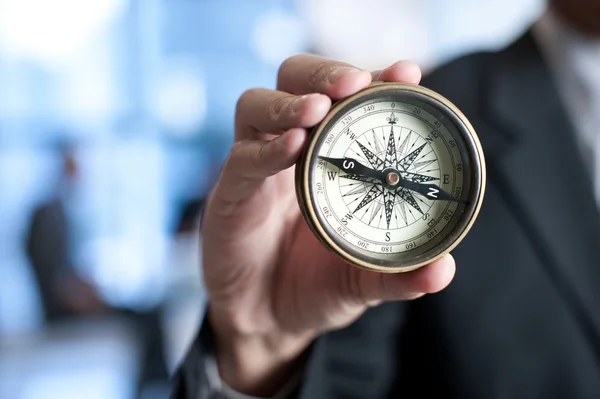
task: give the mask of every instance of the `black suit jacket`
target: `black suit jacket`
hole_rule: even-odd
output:
[[[372,309],[350,327],[321,336],[312,346],[304,378],[296,396],[305,399],[332,398],[448,398],[473,399],[600,398],[600,219],[593,196],[592,184],[577,146],[575,133],[549,73],[531,34],[527,34],[499,53],[480,53],[457,59],[426,77],[422,84],[439,92],[455,103],[471,121],[480,137],[488,164],[488,187],[480,215],[469,235],[453,252],[457,262],[456,278],[445,291],[412,302],[391,303]],[[199,389],[199,362],[210,343],[209,327],[205,325],[176,378],[176,394],[183,398],[194,398]]]

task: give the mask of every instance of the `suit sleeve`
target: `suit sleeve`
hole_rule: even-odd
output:
[[[315,398],[335,398],[356,399],[388,397],[400,369],[399,355],[401,332],[406,321],[408,302],[396,302],[385,304],[369,309],[355,322],[343,329],[331,332],[320,337],[314,344],[304,375],[300,389],[301,398],[311,399]]]
[[[287,399],[296,397],[295,392],[300,384],[300,380],[303,370],[299,370],[275,396],[267,398],[257,398],[240,393],[227,386],[221,381],[213,352],[214,344],[211,327],[207,317],[205,317],[203,324],[197,337],[188,352],[186,357],[179,369],[173,377],[171,399]]]
[[[309,350],[305,370],[298,370],[298,375],[274,398],[279,399],[311,398],[310,399],[343,397],[360,399],[372,397],[385,397],[392,387],[399,366],[397,354],[400,330],[404,321],[404,303],[389,303],[368,310],[362,317],[346,328],[326,334],[318,338]],[[234,393],[215,384],[215,378],[210,376],[210,362],[212,354],[213,340],[210,325],[205,317],[201,330],[173,379],[173,387],[171,399],[237,399]]]
[[[221,393],[219,388],[214,384],[214,377],[210,374],[215,371],[210,367],[210,361],[213,355],[214,342],[212,330],[206,314],[198,334],[179,368],[173,377],[172,386],[171,399],[226,399]]]

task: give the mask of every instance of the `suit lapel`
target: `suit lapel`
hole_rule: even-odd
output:
[[[531,34],[527,34],[496,57],[490,78],[488,125],[498,127],[511,144],[505,151],[489,154],[489,167],[490,181],[494,180],[514,211],[543,262],[547,274],[592,339],[600,357],[600,260],[598,252],[600,245],[600,218],[593,195],[592,179],[586,169],[576,141],[575,131],[570,122],[555,86]]]

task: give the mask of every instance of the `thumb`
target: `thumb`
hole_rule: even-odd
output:
[[[446,255],[425,266],[410,272],[402,273],[377,273],[360,269],[354,267],[348,268],[348,277],[346,281],[346,299],[353,304],[365,306],[375,306],[385,301],[409,300],[418,298],[426,294],[439,292],[448,286],[455,274],[455,261],[451,255]]]

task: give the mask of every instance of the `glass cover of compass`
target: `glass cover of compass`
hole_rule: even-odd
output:
[[[409,271],[427,264],[449,252],[465,237],[477,216],[485,189],[485,165],[482,150],[476,134],[466,117],[449,101],[437,93],[420,86],[395,83],[378,83],[336,104],[322,123],[314,129],[296,168],[296,191],[301,211],[310,228],[325,246],[352,264],[366,269],[383,272]]]

